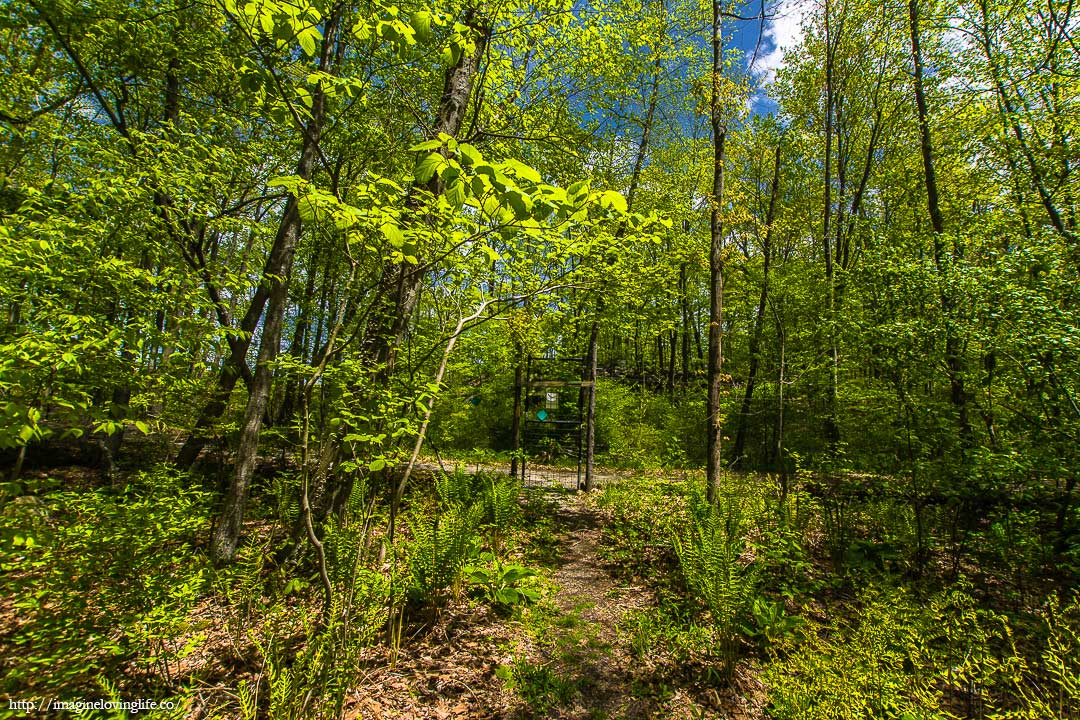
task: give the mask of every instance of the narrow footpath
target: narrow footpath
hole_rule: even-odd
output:
[[[583,493],[553,491],[543,494],[544,517],[549,518],[546,547],[522,548],[526,553],[547,552],[543,567],[555,594],[517,618],[465,601],[447,606],[434,627],[421,628],[404,640],[392,668],[385,648],[371,648],[369,671],[355,693],[347,717],[421,720],[458,718],[587,720],[652,718],[757,720],[762,717],[760,703],[749,703],[735,691],[720,692],[703,683],[697,670],[644,658],[633,652],[633,616],[649,616],[656,600],[649,589],[631,583],[602,557],[602,535],[606,518]]]

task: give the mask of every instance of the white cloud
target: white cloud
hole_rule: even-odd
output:
[[[814,0],[776,0],[770,11],[772,17],[768,20],[764,35],[766,49],[758,55],[751,70],[766,86],[772,83],[778,69],[784,65],[784,51],[797,47],[802,42],[804,35],[803,24],[805,19],[814,12]]]

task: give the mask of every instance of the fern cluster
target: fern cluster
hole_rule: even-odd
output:
[[[342,716],[349,691],[356,683],[361,650],[370,644],[387,621],[389,602],[389,583],[383,574],[358,566],[353,575],[336,589],[325,617],[330,619],[325,627],[309,615],[303,626],[304,641],[298,646],[282,640],[281,620],[289,627],[285,606],[279,604],[268,609],[261,631],[251,637],[264,665],[262,676],[257,684],[242,683],[237,692],[243,720],[255,720],[265,709],[274,720],[335,720]]]
[[[494,556],[501,557],[507,535],[520,515],[518,500],[521,486],[517,480],[503,475],[480,473],[471,476],[459,467],[453,473],[438,473],[435,478],[435,504],[425,506],[418,505],[405,515],[412,539],[406,546],[410,596],[415,600],[438,604],[448,591],[460,589],[465,564],[476,557],[482,544],[480,530],[485,527],[490,533],[490,545]]]
[[[476,543],[476,531],[480,524],[482,513],[482,505],[477,503],[467,505],[453,504],[434,512],[415,510],[406,517],[412,538],[406,547],[410,580],[409,593],[413,599],[437,603],[447,590],[459,586],[463,569]]]
[[[944,720],[965,716],[992,720],[1036,720],[1080,717],[1080,597],[1064,603],[1052,595],[1043,609],[1041,626],[1029,628],[1021,642],[1010,618],[978,607],[976,601],[962,588],[920,598],[903,589],[871,586],[858,595],[859,612],[850,618],[840,618],[777,647],[763,677],[770,688],[770,715],[777,720],[860,720],[864,718],[928,718]],[[1019,644],[1033,644],[1041,648],[1041,663],[1030,662],[1030,648],[1020,650]]]
[[[456,466],[451,473],[441,472],[436,473],[434,482],[436,493],[441,506],[446,507],[472,504],[476,498],[476,492],[474,476],[470,475],[460,466]]]
[[[501,557],[507,533],[520,516],[521,510],[518,501],[521,489],[518,479],[503,475],[478,475],[478,479],[484,481],[483,498],[485,521],[490,527],[492,532],[492,550],[497,557]]]
[[[751,602],[757,581],[755,568],[741,559],[747,548],[746,525],[740,498],[734,494],[721,498],[717,504],[699,506],[692,511],[690,525],[684,534],[675,534],[673,541],[687,585],[700,599],[709,610],[716,639],[716,649],[720,658],[724,674],[730,677],[737,659],[740,636],[740,622]]]

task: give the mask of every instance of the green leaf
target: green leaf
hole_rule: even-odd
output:
[[[149,425],[145,422],[138,419],[135,423],[136,428],[140,431],[145,435],[150,435],[150,429]]]
[[[430,139],[414,145],[409,148],[409,151],[415,152],[431,150],[439,148],[444,144],[440,139]]]
[[[618,191],[608,190],[602,193],[600,199],[601,206],[605,208],[611,208],[621,213],[626,213],[628,209],[627,201]]]
[[[525,578],[530,577],[535,574],[534,571],[524,568],[516,566],[512,566],[505,569],[503,580],[506,584],[514,584]]]
[[[466,183],[460,180],[456,181],[448,185],[445,191],[445,195],[448,201],[457,209],[461,208],[466,198]]]
[[[395,223],[387,222],[380,226],[380,231],[393,247],[400,248],[405,242],[405,238],[400,228]]]
[[[430,40],[432,35],[431,31],[432,19],[431,13],[426,11],[419,11],[413,13],[410,19],[410,23],[417,36],[422,42],[426,42]]]
[[[467,143],[462,142],[458,144],[457,152],[461,160],[462,164],[469,166],[478,164],[483,162],[483,157],[479,150]]]
[[[469,574],[470,581],[475,584],[486,584],[490,582],[491,578],[489,572],[483,569],[474,569]]]
[[[529,216],[531,211],[531,202],[529,198],[519,191],[511,190],[505,194],[504,198],[511,207],[517,220],[523,220]]]
[[[301,33],[298,37],[301,47],[306,55],[310,57],[314,57],[316,52],[316,39],[310,29]]]
[[[431,153],[421,160],[417,165],[414,171],[414,176],[417,182],[422,183],[428,183],[445,160],[442,155],[435,153]]]
[[[502,588],[495,592],[495,599],[502,604],[513,605],[520,601],[520,596],[518,591],[513,588]]]
[[[300,578],[292,578],[283,590],[283,595],[289,595],[303,591],[304,589],[308,587],[308,583],[304,580]]]
[[[298,188],[302,187],[305,183],[302,179],[293,175],[288,176],[280,176],[272,178],[267,182],[267,186],[271,188],[280,187],[285,189],[295,196],[297,194]]]
[[[576,201],[576,198],[583,194],[587,194],[589,189],[589,185],[587,181],[579,181],[571,184],[566,190],[567,197],[573,201]]]
[[[526,180],[533,183],[540,183],[542,180],[541,175],[533,168],[525,164],[513,159],[507,159],[503,164],[505,168],[515,174],[518,178]]]
[[[373,472],[377,472],[383,470],[387,465],[385,458],[379,457],[374,460],[369,464],[368,469]]]

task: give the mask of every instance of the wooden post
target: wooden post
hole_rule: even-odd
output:
[[[512,425],[512,444],[513,453],[510,466],[510,475],[515,478],[518,476],[519,456],[521,447],[522,392],[523,372],[520,346],[518,350],[518,360],[515,368],[513,393],[514,393]]]
[[[593,487],[593,479],[595,444],[595,417],[598,335],[599,329],[599,321],[594,321],[591,331],[588,357],[587,378],[589,382],[587,390],[586,435],[586,447],[584,491],[591,491]]]

